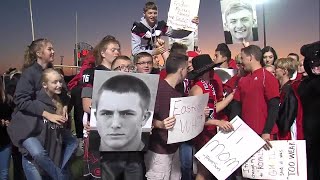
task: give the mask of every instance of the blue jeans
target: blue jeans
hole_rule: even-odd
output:
[[[7,144],[9,145],[4,146],[6,147],[0,148],[0,179],[2,180],[6,180],[8,179],[8,175],[10,163],[11,151],[11,144]]]
[[[40,142],[36,137],[31,137],[25,140],[22,144],[27,150],[32,157],[36,164],[40,166],[44,171],[46,171],[49,176],[56,180],[59,180],[68,179],[67,170],[66,166],[70,158],[74,151],[77,147],[77,143],[76,138],[72,137],[71,133],[66,133],[63,138],[63,142],[65,146],[63,158],[61,168],[56,166],[52,160],[50,158]],[[37,169],[35,168],[33,163],[29,161],[27,162],[25,158],[23,162],[24,169],[27,179],[31,179],[32,180],[39,177],[39,173]],[[30,171],[28,172],[25,171]]]
[[[62,162],[61,169],[65,169],[67,167],[67,163],[68,163],[72,155],[77,148],[78,146],[77,138],[73,136],[72,135],[70,131],[66,129],[63,136],[63,143],[65,147],[64,150],[63,160]]]
[[[179,148],[179,152],[181,165],[181,180],[192,180],[193,178],[193,147],[190,141],[188,141],[182,143]]]
[[[28,180],[42,180],[42,178],[38,170],[32,162],[28,160],[23,156],[22,159],[22,164],[25,175],[27,179]]]

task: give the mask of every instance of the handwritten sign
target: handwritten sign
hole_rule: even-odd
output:
[[[167,144],[177,143],[178,142],[183,142],[192,139],[202,132],[204,126],[205,120],[204,110],[207,105],[209,96],[207,93],[202,95],[179,98],[171,98],[170,105],[170,111],[169,116],[176,116],[176,122],[173,128],[168,131],[168,139]]]
[[[271,141],[272,149],[267,151],[262,148],[247,161],[242,167],[242,171],[243,177],[254,179],[261,179],[294,180],[307,180],[306,151],[305,140],[291,141]]]
[[[201,149],[194,155],[215,177],[220,180],[224,180],[229,176],[239,167],[250,157],[265,144],[265,141],[252,130],[248,125],[243,122],[241,118],[237,116],[231,122],[235,130],[227,133],[220,131]]]
[[[197,29],[197,25],[194,23],[192,23],[192,19],[198,15],[199,6],[200,4],[200,0],[171,0],[170,6],[168,14],[167,25],[177,30],[180,29],[191,31],[195,31]]]

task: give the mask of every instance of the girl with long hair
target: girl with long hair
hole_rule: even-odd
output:
[[[54,179],[63,179],[64,176],[60,167],[56,166],[45,150],[37,137],[42,132],[42,127],[39,120],[44,118],[51,122],[59,124],[67,122],[67,106],[63,106],[63,116],[54,112],[50,112],[45,104],[36,99],[42,87],[41,78],[43,71],[49,67],[51,67],[54,60],[54,51],[52,43],[47,39],[37,39],[30,44],[25,52],[25,60],[23,66],[23,71],[20,79],[16,87],[14,98],[14,102],[16,105],[16,109],[12,116],[12,120],[8,127],[8,132],[14,145],[18,146],[23,155],[22,163],[27,179],[37,180],[42,178],[40,175],[39,170],[34,166],[37,165],[51,177]],[[65,91],[60,95],[65,105],[66,104],[68,97]],[[70,138],[70,143],[74,140]]]

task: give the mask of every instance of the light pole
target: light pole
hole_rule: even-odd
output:
[[[34,35],[34,30],[33,21],[32,8],[32,4],[31,0],[29,0],[29,8],[30,16],[31,24],[32,38],[33,42],[35,38]]]
[[[265,48],[266,46],[266,24],[265,20],[266,22],[265,17],[265,7],[264,3],[265,4],[267,0],[255,0],[255,3],[256,5],[261,4],[262,6],[262,13],[263,29],[263,44]]]
[[[265,8],[264,3],[262,3],[262,7],[263,11],[262,9],[263,23],[263,35],[264,39],[263,44],[264,42],[264,47],[266,47],[266,32],[265,17]]]

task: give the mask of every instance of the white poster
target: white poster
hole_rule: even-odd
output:
[[[97,130],[101,138],[99,151],[142,151],[146,149],[148,145],[148,135],[150,134],[157,91],[159,78],[159,75],[136,73],[131,73],[107,71],[95,70],[93,90],[92,106],[90,120],[90,126],[91,130]]]
[[[220,131],[201,149],[194,155],[215,177],[220,180],[225,180],[229,176],[249,158],[261,148],[266,142],[258,135],[246,124],[245,124],[241,118],[237,116],[230,121],[235,130],[227,133]]]
[[[225,40],[226,44],[242,43],[243,39],[247,41],[258,41],[258,28],[255,0],[220,0],[221,6],[221,12],[224,32]]]
[[[288,180],[307,180],[306,150],[306,145],[304,140],[290,141],[286,141],[271,141],[272,149],[267,151],[263,149],[260,150],[250,158],[247,162],[243,164],[242,169],[243,178],[244,177],[252,179],[265,179]]]
[[[170,6],[168,14],[167,25],[171,27],[176,30],[182,29],[183,30],[194,31],[197,29],[197,25],[194,23],[192,23],[192,19],[198,16],[198,12],[200,3],[200,0],[171,0]]]
[[[202,132],[204,126],[205,120],[204,110],[207,105],[208,101],[209,95],[208,93],[202,95],[178,98],[171,98],[170,105],[170,110],[169,117],[175,116],[176,122],[172,129],[168,131],[168,137],[167,144],[171,144],[174,143],[187,141],[194,138]]]
[[[223,84],[224,84],[235,75],[237,74],[237,70],[233,69],[223,68],[214,68],[214,72],[221,78]]]

